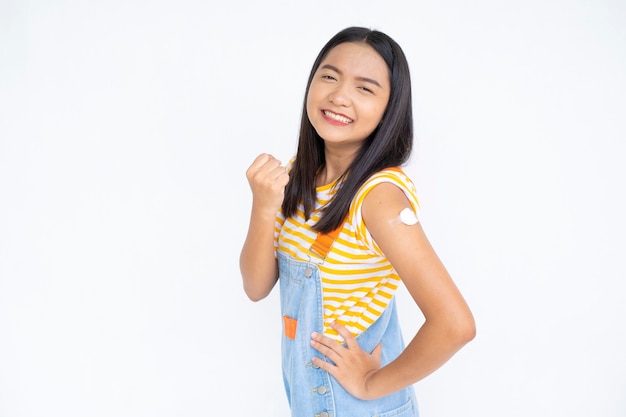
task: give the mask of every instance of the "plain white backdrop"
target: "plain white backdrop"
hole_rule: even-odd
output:
[[[423,417],[622,416],[626,414],[625,192],[626,88],[626,2],[614,0],[542,1],[347,1],[327,2],[249,1],[211,2],[195,0],[34,1],[0,0],[0,417],[289,416],[279,365],[280,323],[277,292],[257,304],[247,300],[242,290],[237,257],[247,229],[250,195],[244,171],[259,152],[269,152],[286,161],[295,150],[305,83],[316,53],[333,34],[346,26],[361,25],[382,30],[400,42],[412,67],[416,151],[406,169],[418,186],[424,229],[474,311],[478,328],[477,338],[437,372],[415,385]],[[413,336],[423,317],[402,289],[397,296],[406,339]]]

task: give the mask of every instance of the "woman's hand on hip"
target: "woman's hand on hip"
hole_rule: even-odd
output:
[[[311,346],[329,359],[332,363],[327,362],[318,357],[313,357],[313,364],[330,373],[343,387],[347,391],[354,396],[364,400],[373,398],[368,391],[368,379],[381,368],[381,359],[382,347],[380,343],[374,348],[371,354],[362,349],[353,335],[343,326],[337,322],[333,322],[331,326],[344,340],[346,344],[340,344],[335,340],[318,333],[312,333]]]

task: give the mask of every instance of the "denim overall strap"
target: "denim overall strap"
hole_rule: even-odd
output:
[[[318,257],[324,261],[333,244],[337,237],[339,236],[340,232],[343,227],[343,221],[340,226],[328,233],[318,233],[314,242],[311,246],[310,252],[318,256]]]

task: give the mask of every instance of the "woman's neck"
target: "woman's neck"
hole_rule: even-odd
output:
[[[356,156],[356,152],[349,153],[343,152],[338,153],[330,151],[327,149],[325,153],[325,165],[321,168],[316,177],[316,186],[323,186],[331,183],[344,174]]]

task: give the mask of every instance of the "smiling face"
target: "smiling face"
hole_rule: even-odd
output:
[[[370,46],[365,43],[346,42],[335,46],[321,62],[312,79],[307,96],[306,107],[309,119],[318,134],[324,139],[326,147],[337,147],[357,150],[379,124],[385,111],[390,95],[389,70],[382,57]]]

